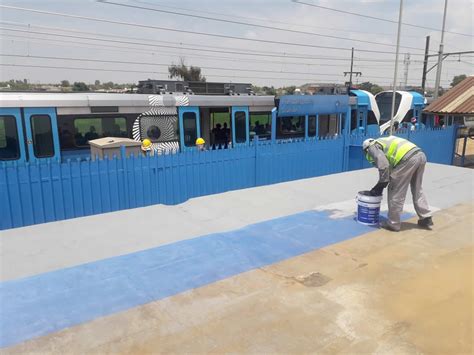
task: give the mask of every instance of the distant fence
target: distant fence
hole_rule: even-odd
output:
[[[150,157],[135,157],[106,160],[69,161],[65,163],[29,164],[18,166],[0,167],[0,230],[156,204],[178,204],[190,198],[233,190],[359,169],[368,166],[362,153],[361,145],[366,136],[341,136],[325,139],[273,143],[267,142],[255,142],[249,147],[238,147],[231,149],[200,152],[196,151]],[[411,132],[400,132],[399,136],[410,139],[425,151],[430,162],[452,164],[455,142],[455,126],[444,129],[434,129]]]

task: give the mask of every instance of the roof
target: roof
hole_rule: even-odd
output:
[[[141,108],[150,106],[150,97],[152,97],[155,104],[159,103],[159,106],[204,106],[208,107],[251,106],[256,106],[270,108],[274,107],[274,96],[234,95],[211,96],[201,95],[193,95],[171,94],[160,95],[142,94],[124,94],[102,93],[22,93],[12,92],[6,93],[2,92],[0,95],[0,106],[5,107],[87,107],[101,106],[136,107]]]
[[[442,96],[431,103],[424,111],[431,113],[456,114],[474,114],[474,76],[469,76]]]

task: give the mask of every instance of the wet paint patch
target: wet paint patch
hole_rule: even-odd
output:
[[[106,259],[73,267],[0,283],[0,297],[2,304],[0,316],[0,347],[7,347],[32,338],[48,334],[107,315],[122,311],[208,284],[257,268],[271,264],[370,232],[375,228],[356,223],[352,217],[330,219],[330,211],[317,211],[313,210],[255,224],[230,232],[212,234],[129,254]],[[317,274],[306,282],[313,287],[329,281]]]

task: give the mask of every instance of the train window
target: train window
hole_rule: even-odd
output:
[[[250,112],[250,131],[259,136],[259,139],[266,140],[270,139],[271,135],[271,113],[267,112]]]
[[[339,133],[339,118],[337,114],[333,114],[329,115],[319,115],[319,137],[332,136],[338,133]]]
[[[295,116],[291,117],[277,117],[277,128],[276,137],[277,139],[296,138],[304,137],[305,123],[305,116]]]
[[[82,147],[88,146],[88,141],[104,137],[127,137],[126,119],[123,117],[85,118],[74,118],[74,128],[75,132],[74,136],[75,146]]]
[[[150,139],[154,143],[177,142],[179,138],[178,115],[161,115],[159,116],[142,116],[140,119],[140,125],[141,137]]]
[[[20,157],[19,142],[17,128],[16,120],[14,116],[0,116],[0,160],[15,160]]]
[[[351,111],[351,130],[358,128],[358,121],[357,123],[358,111],[354,109],[352,110]]]
[[[383,92],[378,94],[375,98],[377,104],[380,111],[380,123],[382,124],[390,120],[391,118],[392,93],[393,92]],[[394,112],[397,112],[400,105],[402,96],[400,93],[396,93],[395,100],[395,107]]]
[[[196,113],[192,112],[184,112],[183,115],[184,140],[184,143],[186,147],[190,147],[195,146],[195,142],[197,138],[197,130]]]
[[[378,125],[377,119],[373,111],[371,110],[369,110],[368,113],[367,121],[367,125],[371,125],[373,124]]]
[[[316,135],[316,125],[317,119],[316,121],[316,116],[312,115],[310,116],[308,116],[308,137],[315,137]]]
[[[235,137],[236,143],[245,143],[247,139],[246,134],[247,130],[246,123],[246,113],[242,111],[237,111],[239,112],[235,112]]]
[[[36,158],[45,158],[54,156],[54,146],[51,119],[50,115],[32,115],[31,118],[31,124],[33,139],[33,146],[34,154]]]
[[[414,117],[414,113],[413,109],[412,109],[408,111],[402,121],[402,122],[407,123],[411,123],[411,119]]]

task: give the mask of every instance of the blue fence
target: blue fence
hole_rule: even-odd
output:
[[[150,157],[134,157],[119,159],[88,161],[69,161],[65,163],[31,164],[0,167],[0,229],[5,229],[138,207],[156,204],[177,204],[194,197],[292,180],[324,175],[367,167],[361,148],[362,141],[368,136],[338,136],[327,139],[272,143],[268,142],[255,142],[249,147],[239,147],[232,149],[201,152],[196,151]],[[400,132],[399,136],[407,138],[419,145],[426,153],[429,161],[451,165],[454,153],[456,127],[410,132]]]

